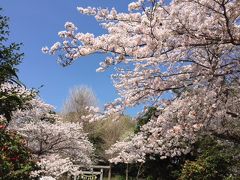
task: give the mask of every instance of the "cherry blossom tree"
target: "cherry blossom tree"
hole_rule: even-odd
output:
[[[53,123],[44,121],[34,122],[27,123],[18,128],[18,130],[22,135],[26,137],[27,142],[27,146],[31,149],[33,153],[39,157],[50,154],[59,154],[65,157],[69,157],[72,161],[77,162],[81,164],[90,164],[91,162],[90,158],[92,151],[92,144],[88,140],[86,136],[82,131],[82,125],[75,123],[69,123],[57,122]]]
[[[224,107],[222,103],[222,108],[217,110],[213,102],[213,107],[208,106],[210,102],[220,101],[221,99],[212,97],[209,93],[205,94],[205,98],[201,96],[199,100],[199,94],[195,95],[191,94],[189,97],[185,97],[182,99],[175,100],[169,105],[151,118],[150,122],[142,126],[140,131],[132,139],[117,143],[107,152],[111,154],[118,153],[119,156],[111,161],[116,162],[126,162],[128,163],[142,161],[141,153],[143,157],[147,154],[160,154],[162,159],[168,156],[172,157],[178,155],[178,156],[189,153],[191,149],[191,145],[195,142],[201,133],[209,133],[236,141],[239,133],[239,119],[227,114],[228,110],[232,110],[239,106],[239,95],[233,99],[229,98]],[[140,159],[126,160],[131,153],[138,153],[135,157]],[[233,101],[234,105],[232,106]]]
[[[83,133],[81,124],[65,123],[66,124],[59,122],[60,117],[54,113],[54,107],[43,102],[37,95],[37,91],[31,89],[27,89],[20,81],[17,75],[18,70],[16,66],[22,62],[23,54],[19,52],[21,44],[11,43],[7,42],[9,33],[8,18],[4,16],[0,15],[0,29],[1,33],[0,38],[0,140],[0,179],[29,179],[30,172],[36,168],[36,162],[32,160],[41,160],[38,164],[41,169],[38,175],[48,175],[56,177],[60,174],[72,168],[74,162],[78,161],[81,163],[87,164],[91,163],[90,157],[92,152],[92,145],[88,140],[85,133]],[[57,165],[61,165],[61,168],[57,169]]]
[[[158,108],[159,114],[148,123],[142,127],[140,132],[131,140],[135,143],[126,143],[131,148],[139,148],[141,153],[135,156],[141,161],[146,153],[157,153],[163,158],[170,156],[176,156],[190,151],[191,144],[195,142],[199,134],[208,133],[233,139],[237,133],[229,129],[228,125],[235,126],[239,125],[239,102],[240,44],[240,0],[174,0],[170,2],[162,0],[139,0],[129,4],[127,13],[119,13],[116,9],[90,8],[77,7],[79,13],[95,16],[107,33],[96,37],[90,33],[77,33],[77,27],[71,22],[66,22],[64,31],[58,32],[59,37],[64,41],[55,43],[50,49],[46,47],[41,50],[52,55],[58,55],[58,62],[64,66],[69,65],[79,58],[96,53],[107,53],[108,57],[103,61],[97,71],[104,71],[110,67],[115,67],[116,73],[112,75],[114,85],[120,97],[106,105],[104,114],[121,113],[125,108],[143,104],[154,106]],[[126,158],[120,161],[129,162],[137,158]],[[127,147],[124,151],[131,155]],[[118,146],[124,147],[119,142]]]
[[[82,124],[78,123],[62,122],[61,117],[54,112],[54,107],[44,102],[37,96],[34,98],[26,102],[27,105],[26,108],[17,110],[12,113],[12,120],[8,126],[8,129],[12,131],[14,130],[20,134],[24,138],[26,146],[30,149],[35,159],[40,161],[36,164],[40,167],[40,170],[32,172],[33,176],[50,176],[56,178],[60,176],[65,172],[74,171],[74,163],[85,165],[91,165],[91,158],[93,151],[93,145],[88,141],[87,134],[83,132]],[[17,89],[19,90],[16,92],[24,92],[23,94],[30,92],[28,89],[20,88],[20,90],[18,86],[14,87],[11,85],[5,87]]]

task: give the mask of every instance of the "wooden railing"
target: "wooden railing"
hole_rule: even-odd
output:
[[[78,180],[80,178],[84,180],[97,180],[97,176],[99,176],[99,179],[102,180],[103,180],[103,171],[104,169],[108,169],[108,180],[112,179],[111,178],[111,166],[99,166],[95,165],[89,166],[76,165],[75,167],[79,169],[79,171],[73,173],[74,179],[74,180]],[[97,170],[99,171],[96,171]]]

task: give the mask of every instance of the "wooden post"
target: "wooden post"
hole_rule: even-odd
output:
[[[126,180],[128,180],[128,164],[127,162],[126,173]]]
[[[108,180],[111,180],[111,163],[108,165],[110,166],[108,172]]]
[[[101,172],[100,176],[100,180],[103,180],[103,169],[101,167],[101,171],[99,172]]]

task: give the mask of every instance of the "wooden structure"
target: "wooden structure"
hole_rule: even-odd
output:
[[[75,172],[73,176],[74,176],[74,180],[78,180],[79,178],[85,180],[97,180],[99,175],[99,180],[103,180],[103,175],[104,169],[108,169],[108,180],[112,179],[111,178],[111,167],[109,166],[93,166],[95,165],[87,167],[86,166],[76,165],[76,169],[77,168],[80,170],[76,172]]]

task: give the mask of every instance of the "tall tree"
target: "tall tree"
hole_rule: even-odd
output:
[[[23,137],[15,132],[11,131],[6,128],[13,118],[13,114],[16,110],[21,109],[27,108],[27,103],[25,102],[29,100],[36,94],[31,91],[25,91],[25,88],[19,80],[17,74],[18,70],[17,70],[16,66],[21,63],[22,58],[23,54],[19,52],[21,44],[13,43],[8,43],[9,30],[8,21],[8,17],[2,15],[2,9],[0,9],[0,75],[0,140],[1,138],[0,147],[0,179],[8,180],[29,179],[30,172],[34,169],[35,164],[32,160],[31,154],[25,146]]]
[[[70,90],[69,95],[64,103],[62,112],[65,116],[65,118],[67,121],[74,122],[82,122],[84,121],[82,117],[88,115],[89,110],[88,112],[87,108],[93,106],[91,107],[96,107],[97,105],[97,101],[98,101],[92,89],[86,86],[77,86],[79,87],[75,87]]]
[[[0,14],[0,116],[4,116],[5,122],[8,124],[11,120],[12,112],[18,109],[24,108],[24,102],[31,99],[35,94],[34,92],[28,93],[27,94],[21,89],[24,89],[23,84],[19,80],[17,74],[18,70],[16,66],[21,63],[23,57],[23,53],[19,52],[21,44],[15,43],[8,43],[9,30],[8,21],[9,18]],[[2,12],[2,9],[0,9],[0,12]]]
[[[92,163],[91,158],[93,150],[93,145],[88,141],[87,134],[83,132],[83,128],[81,123],[75,122],[65,122],[61,121],[62,117],[54,113],[54,107],[42,101],[39,97],[35,97],[26,103],[31,104],[31,108],[18,110],[13,113],[11,124],[10,122],[8,129],[15,130],[19,134],[24,137],[26,143],[26,147],[31,150],[33,157],[38,161],[37,165],[41,168],[37,171],[33,171],[33,176],[51,176],[55,178],[61,177],[65,173],[70,171],[74,169],[74,162],[83,165],[88,165]]]
[[[133,139],[133,143],[127,143],[131,149],[130,156],[126,160],[138,160],[143,161],[146,153],[158,154],[163,158],[177,156],[190,151],[191,144],[195,142],[201,133],[207,133],[236,140],[238,126],[240,117],[238,107],[240,107],[240,82],[239,78],[240,66],[240,1],[216,0],[175,0],[171,1],[157,0],[139,0],[129,4],[129,13],[118,13],[115,9],[89,8],[77,8],[82,13],[94,16],[108,32],[97,37],[89,33],[76,33],[77,27],[69,21],[65,25],[66,30],[59,32],[59,36],[63,39],[63,43],[57,42],[49,49],[43,47],[43,51],[51,54],[60,53],[59,62],[63,65],[69,65],[77,59],[95,53],[105,53],[109,55],[100,65],[99,71],[103,71],[112,66],[116,66],[117,72],[113,77],[114,85],[121,97],[106,106],[105,114],[120,112],[127,108],[144,102],[161,109],[161,114],[149,121]],[[137,147],[141,151],[134,151]],[[234,129],[229,128],[230,124]]]

